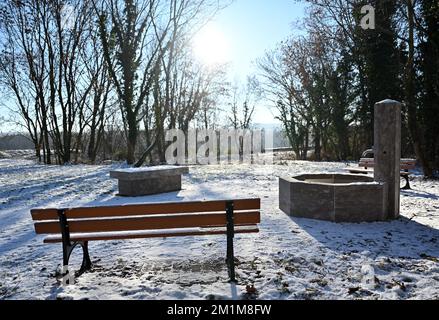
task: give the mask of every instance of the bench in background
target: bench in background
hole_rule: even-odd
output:
[[[400,166],[400,176],[405,179],[406,183],[404,187],[400,189],[409,190],[411,189],[409,177],[410,173],[409,170],[415,169],[416,165],[416,159],[401,159]],[[348,168],[347,170],[351,173],[360,174],[364,174],[373,173],[373,168],[372,170],[368,169],[374,167],[374,158],[361,158],[359,162],[359,166],[365,169],[354,169]]]

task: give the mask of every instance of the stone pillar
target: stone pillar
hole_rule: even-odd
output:
[[[386,183],[388,187],[388,197],[386,215],[388,219],[395,219],[399,217],[400,211],[400,169],[401,147],[401,103],[393,100],[385,100],[375,104],[374,117],[374,180],[380,182]]]

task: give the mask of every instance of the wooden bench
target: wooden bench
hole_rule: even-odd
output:
[[[411,188],[409,178],[409,174],[410,176],[409,170],[411,170],[415,169],[416,165],[416,159],[401,159],[400,166],[400,176],[405,179],[406,185],[400,189],[406,190],[410,190]],[[349,173],[355,173],[364,174],[373,173],[373,170],[369,170],[368,168],[373,168],[374,166],[374,159],[372,158],[361,158],[359,162],[359,167],[365,168],[363,169],[352,169],[348,168]]]
[[[62,243],[63,255],[63,265],[68,266],[70,256],[75,246],[81,246],[83,250],[83,257],[81,269],[75,274],[79,275],[88,270],[92,267],[88,249],[88,241],[97,241],[148,238],[162,238],[184,236],[227,235],[227,250],[226,259],[230,280],[235,283],[235,273],[233,239],[235,233],[254,233],[259,232],[258,225],[260,221],[260,199],[243,199],[239,200],[229,200],[141,204],[103,207],[87,207],[48,209],[33,209],[31,212],[36,234],[48,234],[43,243]]]

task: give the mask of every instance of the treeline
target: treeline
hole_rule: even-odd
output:
[[[239,129],[251,128],[255,107],[264,95],[272,101],[297,159],[308,159],[311,150],[315,160],[357,160],[363,151],[373,145],[373,107],[376,102],[389,98],[404,102],[402,152],[404,157],[417,157],[426,177],[432,177],[439,170],[439,1],[423,0],[307,0],[307,15],[303,20],[299,31],[258,61],[261,77],[248,79],[247,87],[240,93],[227,83],[223,66],[205,68],[192,57],[190,37],[231,0],[5,0],[0,5],[0,89],[5,95],[7,104],[18,117],[15,122],[25,128],[35,147],[36,156],[44,163],[94,162],[110,157],[127,160],[130,164],[140,165],[145,162],[165,162],[165,132],[169,129],[181,129],[187,133],[190,125],[208,130],[223,126]],[[363,29],[360,25],[365,4],[375,9],[375,29]]]
[[[166,129],[175,128],[187,131],[190,123],[195,121],[206,127],[213,125],[218,111],[217,98],[224,90],[224,72],[222,68],[204,68],[192,58],[190,39],[227,1],[209,0],[58,0],[8,0],[0,3],[0,85],[6,95],[10,108],[20,116],[15,121],[25,128],[33,142],[37,158],[47,164],[56,163],[64,164],[78,160],[78,155],[92,162],[104,157],[109,144],[118,144],[118,150],[123,150],[123,157],[130,164],[140,165],[148,159],[153,162],[152,150],[158,161],[164,161],[165,152],[164,135]]]
[[[304,20],[300,35],[295,34],[257,62],[264,78],[264,87],[277,109],[289,140],[298,158],[306,159],[308,149],[314,149],[315,159],[358,159],[363,151],[373,146],[373,106],[377,102],[388,98],[404,102],[402,152],[405,157],[416,156],[422,166],[425,176],[432,177],[439,168],[439,2],[428,0],[308,0],[307,16]],[[361,10],[366,4],[375,8],[375,29],[363,29],[360,24],[366,12]]]

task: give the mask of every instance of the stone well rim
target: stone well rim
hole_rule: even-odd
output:
[[[313,185],[332,186],[337,187],[360,186],[377,186],[386,184],[382,182],[374,181],[374,177],[366,176],[367,175],[361,176],[355,174],[333,173],[305,173],[293,176],[285,175],[279,177],[291,183],[307,185]],[[307,181],[305,177],[318,177],[323,179],[326,178],[331,178],[336,179],[336,177],[345,178],[349,178],[351,177],[355,180],[351,182],[324,182],[316,180],[311,181]],[[358,179],[363,179],[367,181],[358,181]],[[302,177],[305,180],[301,180]]]

